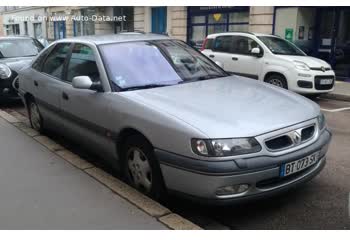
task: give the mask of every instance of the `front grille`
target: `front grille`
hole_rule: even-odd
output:
[[[311,125],[313,126],[309,126],[295,130],[289,132],[278,136],[274,138],[266,140],[265,144],[268,149],[272,151],[278,151],[290,148],[296,146],[300,144],[308,141],[312,139],[315,133],[316,129],[315,125]]]
[[[331,68],[326,67],[328,68],[320,68],[322,67],[318,68],[314,68],[312,67],[309,69],[316,71],[322,71],[323,72],[332,70],[331,69]]]
[[[315,89],[318,90],[328,90],[333,88],[334,82],[334,76],[315,76]],[[321,85],[320,83],[322,79],[333,79],[333,80],[332,84]]]

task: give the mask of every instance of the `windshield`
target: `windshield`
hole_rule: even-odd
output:
[[[2,39],[4,40],[0,40],[0,57],[4,58],[23,57],[30,56],[34,56],[38,54],[43,48],[43,47],[37,40],[33,39]]]
[[[109,44],[100,46],[101,54],[105,63],[109,77],[114,84],[123,89],[139,87],[154,87],[168,85],[173,85],[192,81],[196,81],[229,76],[225,72],[214,63],[199,52],[179,41],[171,40],[159,40],[157,41],[145,41]]]
[[[288,55],[294,55],[301,56],[305,56],[305,53],[303,52],[293,44],[281,38],[276,37],[264,36],[259,36],[258,38],[268,47],[273,54]]]

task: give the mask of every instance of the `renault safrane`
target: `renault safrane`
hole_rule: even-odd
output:
[[[185,196],[212,203],[229,203],[266,196],[283,191],[310,180],[320,172],[326,163],[326,153],[332,136],[326,125],[325,118],[317,104],[301,96],[275,86],[237,76],[231,76],[201,53],[182,42],[162,35],[146,34],[124,34],[108,36],[90,36],[59,40],[50,45],[34,60],[30,66],[19,73],[19,92],[27,108],[32,126],[35,130],[42,131],[48,129],[61,133],[94,151],[118,170],[132,186],[148,195],[158,198],[167,193],[179,193]]]

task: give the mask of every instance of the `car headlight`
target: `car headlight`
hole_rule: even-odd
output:
[[[7,65],[3,64],[0,64],[0,79],[6,79],[10,77],[12,73],[10,69]]]
[[[219,157],[239,155],[253,153],[258,152],[262,149],[260,145],[255,138],[235,138],[231,139],[192,139],[191,142],[192,148],[195,153],[202,156],[213,157]]]
[[[305,63],[300,61],[294,61],[295,67],[300,70],[310,71],[310,70],[309,66]]]
[[[320,130],[323,130],[324,129],[326,125],[326,121],[325,117],[323,113],[320,113],[320,114],[317,119],[318,119],[318,125]]]

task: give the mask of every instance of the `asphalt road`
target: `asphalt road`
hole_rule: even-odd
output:
[[[206,229],[350,229],[350,150],[350,109],[340,109],[350,107],[350,102],[344,102],[332,100],[320,99],[316,101],[324,111],[329,126],[333,133],[333,140],[329,149],[328,155],[327,164],[321,174],[303,186],[278,196],[259,201],[236,205],[228,207],[214,207],[202,206],[179,198],[173,197],[166,204],[170,209],[193,221],[195,223]],[[21,105],[10,105],[8,110],[15,110],[26,114]],[[78,153],[84,154],[84,150],[79,149],[72,143],[65,143],[74,151]],[[58,136],[56,140],[62,141]]]

